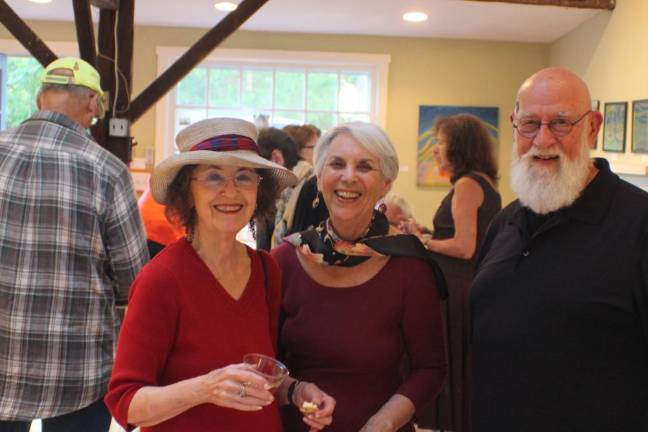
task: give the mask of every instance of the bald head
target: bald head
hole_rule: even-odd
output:
[[[546,105],[559,103],[569,105],[575,112],[590,110],[591,104],[591,97],[587,86],[583,80],[577,75],[567,69],[559,67],[549,67],[541,70],[535,73],[523,83],[518,92],[516,103],[516,113],[520,110],[520,102],[530,97]]]

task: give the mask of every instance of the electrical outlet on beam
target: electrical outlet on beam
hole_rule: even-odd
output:
[[[124,118],[110,118],[109,121],[109,136],[118,137],[127,137],[129,134],[129,120]]]

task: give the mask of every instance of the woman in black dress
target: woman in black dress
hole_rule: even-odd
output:
[[[432,234],[423,233],[413,220],[402,229],[418,236],[440,265],[446,277],[449,295],[446,307],[446,320],[449,372],[447,384],[435,403],[418,420],[419,427],[460,432],[468,432],[468,378],[469,290],[475,270],[476,255],[491,220],[501,208],[501,199],[496,187],[498,175],[494,144],[486,125],[473,115],[459,114],[452,116],[439,118],[435,124],[436,142],[434,153],[441,170],[449,173],[453,187],[443,200],[434,217]]]

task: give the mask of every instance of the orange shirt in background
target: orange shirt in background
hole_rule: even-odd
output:
[[[138,205],[145,227],[147,235],[147,239],[163,245],[167,245],[180,238],[186,235],[183,227],[176,227],[167,220],[164,213],[165,207],[154,200],[148,186],[138,201]]]

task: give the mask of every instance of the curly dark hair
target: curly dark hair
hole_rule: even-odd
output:
[[[451,116],[441,117],[436,120],[434,126],[435,134],[442,133],[447,141],[446,156],[454,171],[451,179],[452,183],[456,182],[459,178],[471,172],[482,172],[494,182],[498,180],[498,168],[494,141],[483,122],[476,116],[466,113],[462,113]]]
[[[194,171],[198,165],[186,165],[179,171],[171,184],[167,192],[167,203],[165,209],[165,215],[167,219],[171,224],[184,227],[189,235],[192,235],[197,222],[197,215],[191,199],[190,185],[192,176]],[[279,184],[269,169],[257,169],[258,174],[263,178],[258,188],[257,194],[256,207],[253,217],[257,223],[264,224],[269,221],[273,221],[276,210],[276,202],[280,193]]]

